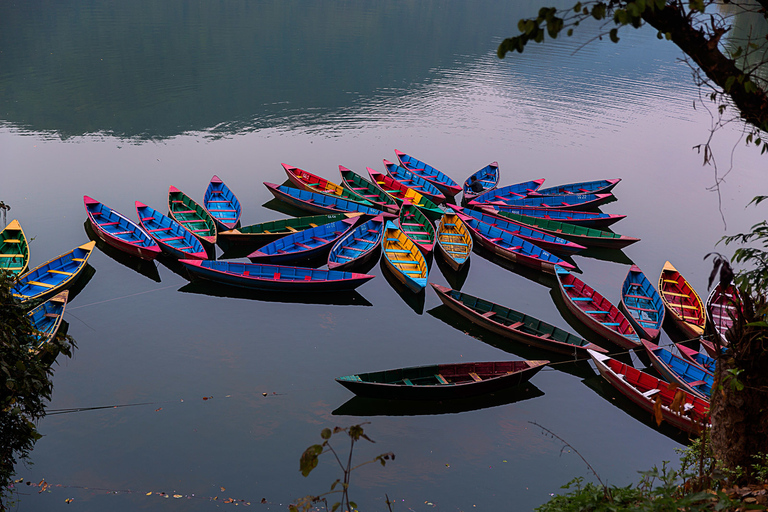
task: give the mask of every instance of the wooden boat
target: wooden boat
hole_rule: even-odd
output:
[[[629,320],[608,300],[565,269],[558,266],[555,273],[558,281],[559,288],[568,309],[581,321],[600,336],[625,349],[632,349],[641,346],[639,337]]]
[[[706,318],[700,297],[685,279],[668,260],[664,265],[660,275],[658,289],[666,309],[675,323],[685,335],[692,339],[700,337],[704,332]]]
[[[280,185],[264,182],[264,184],[274,196],[276,198],[298,208],[312,213],[323,214],[346,212],[358,212],[374,216],[378,215],[380,211],[372,207],[362,203],[341,198]]]
[[[574,254],[587,248],[582,245],[539,230],[522,223],[517,222],[511,219],[507,219],[503,217],[487,214],[480,211],[468,209],[462,209],[461,212],[465,215],[471,217],[530,242],[552,253],[565,254]]]
[[[353,290],[373,278],[373,275],[346,272],[335,270],[324,270],[299,267],[265,264],[207,260],[179,260],[193,277],[234,286],[256,290],[292,292],[333,292]]]
[[[45,300],[69,288],[75,281],[86,265],[95,245],[95,241],[91,241],[42,264],[19,277],[17,283],[12,289],[12,294],[23,303],[34,300]]]
[[[675,354],[668,350],[646,340],[641,340],[653,366],[662,377],[669,382],[677,383],[686,391],[708,401],[710,398],[714,382],[713,374]]]
[[[149,261],[154,260],[161,252],[159,245],[133,221],[96,200],[86,195],[83,199],[89,222],[96,236],[105,243],[127,254]]]
[[[391,178],[409,188],[412,188],[438,205],[446,201],[446,196],[431,182],[405,168],[386,160],[383,160],[387,173]]]
[[[453,210],[449,208],[440,220],[436,231],[436,235],[438,251],[453,270],[458,271],[465,266],[469,259],[473,246],[473,242],[471,234],[463,222],[456,214]]]
[[[622,285],[621,300],[621,306],[627,314],[628,319],[641,337],[653,341],[659,337],[665,314],[665,309],[661,298],[655,288],[642,272],[638,266],[632,265]]]
[[[550,362],[545,360],[539,361],[508,361],[443,364],[404,368],[337,377],[336,381],[357,395],[374,398],[413,400],[441,400],[472,397],[500,391],[526,382]]]
[[[410,188],[386,175],[367,167],[367,171],[373,183],[385,193],[394,199],[401,207],[405,199],[416,206],[431,220],[437,220],[443,215],[443,211],[436,204],[416,190]]]
[[[19,275],[23,274],[28,268],[30,254],[27,240],[19,222],[14,219],[0,233],[0,271],[3,270]]]
[[[305,170],[282,163],[282,165],[289,179],[297,188],[309,191],[323,194],[358,202],[367,206],[373,206],[373,204],[364,197],[339,185]]]
[[[497,161],[492,163],[475,172],[469,177],[465,181],[463,185],[463,201],[468,202],[472,200],[476,197],[497,187],[500,179],[500,175]],[[481,191],[476,192],[471,189],[473,181],[473,177],[482,187]]]
[[[217,231],[223,231],[235,229],[239,225],[241,213],[241,206],[237,198],[221,179],[215,174],[210,181],[204,196],[203,205],[213,219],[216,225]]]
[[[492,204],[504,204],[515,207],[538,208],[548,208],[566,210],[591,209],[599,206],[614,199],[613,195],[609,193],[607,194],[585,194],[562,196],[529,196],[524,198],[500,199],[494,199],[494,201],[488,201]],[[469,204],[480,203],[486,194],[492,194],[503,189],[497,189],[477,198]]]
[[[709,403],[677,387],[623,363],[606,355],[589,351],[590,355],[600,374],[621,393],[635,403],[650,413],[655,414],[657,400],[661,405],[660,409],[663,420],[685,432],[696,434],[701,433],[709,422]]]
[[[594,212],[589,212],[569,210],[562,210],[542,208],[537,208],[515,207],[507,205],[494,205],[493,207],[499,211],[546,220],[552,220],[564,223],[587,227],[598,228],[606,227],[626,217],[622,215]]]
[[[640,239],[622,235],[611,232],[564,222],[517,214],[502,210],[490,205],[482,205],[481,210],[491,215],[504,218],[510,221],[526,225],[537,230],[572,241],[587,247],[597,247],[613,249],[622,249],[629,245],[639,241]]]
[[[187,259],[207,259],[207,253],[200,240],[175,220],[136,200],[135,204],[138,217],[142,228],[149,236],[153,238],[164,252],[176,258]]]
[[[432,252],[436,241],[435,230],[431,223],[426,217],[418,208],[406,201],[402,206],[399,213],[399,227],[402,232],[416,244],[425,256]]]
[[[572,269],[576,267],[528,241],[472,217],[457,213],[460,218],[471,232],[475,242],[496,254],[515,263],[535,269],[554,274],[556,265]]]
[[[205,244],[211,246],[215,244],[217,235],[216,224],[213,218],[208,211],[188,196],[174,186],[169,186],[168,201],[169,217],[175,221]]]
[[[426,287],[428,276],[428,268],[423,254],[416,244],[409,238],[391,221],[387,221],[385,225],[382,247],[385,265],[393,272],[394,276],[410,290],[417,294]]]
[[[346,167],[339,165],[339,169],[342,179],[342,186],[355,193],[361,196],[373,204],[373,206],[383,211],[387,211],[394,214],[398,213],[401,203],[374,184],[370,182]]]
[[[402,167],[427,180],[440,190],[446,197],[453,197],[463,190],[456,182],[442,172],[428,164],[400,151],[394,150]]]
[[[384,223],[383,216],[380,215],[361,224],[337,240],[330,251],[327,264],[329,269],[342,270],[363,264],[368,261],[376,254],[376,250],[382,242]]]
[[[703,349],[711,358],[716,359],[718,356],[718,349],[721,354],[726,352],[726,347],[721,344],[723,343],[718,343],[717,348],[716,345],[710,341],[703,338],[699,338],[700,345]]]
[[[735,317],[738,313],[741,307],[741,301],[737,287],[730,286],[723,292],[719,283],[711,290],[706,303],[706,308],[707,320],[720,337],[722,345],[727,346],[729,343],[726,337],[726,333],[733,326]]]
[[[538,179],[505,186],[500,188],[495,188],[476,196],[467,203],[471,206],[475,206],[488,203],[495,204],[504,204],[508,201],[525,198],[531,193],[537,190],[543,183],[545,179]]]
[[[708,355],[687,347],[681,343],[677,343],[676,345],[682,357],[691,363],[700,367],[706,371],[713,374],[716,368],[716,360]]]
[[[68,298],[69,290],[64,290],[33,309],[26,314],[29,319],[33,329],[32,337],[35,341],[32,349],[39,352],[44,346],[44,345],[54,339],[60,328]]]
[[[282,237],[300,231],[346,218],[356,218],[364,214],[357,212],[352,213],[343,212],[337,213],[275,220],[242,227],[231,230],[219,232],[217,236],[217,244],[225,251],[240,249],[249,249],[254,250]]]
[[[531,316],[481,298],[433,283],[429,283],[445,305],[474,324],[497,334],[505,338],[546,350],[579,358],[588,358],[587,348],[602,353],[607,353],[607,350],[584,339]]]
[[[248,259],[254,263],[264,263],[283,264],[313,258],[329,251],[335,242],[354,227],[358,219],[354,218],[347,218],[294,233],[278,239],[249,254]]]
[[[533,195],[552,196],[556,196],[582,194],[588,194],[609,193],[622,179],[608,179],[574,183],[541,189],[536,190]]]

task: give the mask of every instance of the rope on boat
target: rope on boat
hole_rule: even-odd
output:
[[[143,291],[118,297],[109,298],[104,300],[78,306],[69,307],[65,310],[68,312],[75,309],[79,309],[92,306],[123,299],[145,294],[176,287],[179,285],[175,284],[167,286],[150,290]]]

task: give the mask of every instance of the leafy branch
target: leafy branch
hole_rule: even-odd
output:
[[[378,462],[385,467],[387,460],[394,460],[395,456],[391,451],[378,455],[372,459],[353,466],[352,462],[355,443],[363,439],[371,443],[376,443],[366,435],[362,426],[368,423],[364,423],[343,428],[336,426],[333,430],[326,428],[321,431],[322,444],[313,444],[305,450],[300,459],[300,471],[305,478],[317,467],[320,455],[331,452],[342,471],[343,477],[335,480],[332,484],[329,491],[318,495],[309,495],[299,499],[296,503],[289,506],[290,512],[307,512],[314,505],[320,502],[324,504],[327,511],[327,496],[334,494],[341,494],[340,500],[332,505],[331,512],[335,512],[340,506],[350,512],[357,509],[357,504],[349,499],[350,478],[353,471],[365,465]],[[346,433],[350,440],[349,452],[345,464],[337,451],[330,443],[332,436],[340,433]],[[391,502],[387,496],[386,503],[391,512]]]

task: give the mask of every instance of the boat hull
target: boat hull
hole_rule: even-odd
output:
[[[85,268],[95,245],[95,241],[90,241],[41,265],[19,277],[17,284],[11,290],[14,296],[23,303],[35,300],[45,300],[71,287]]]
[[[502,361],[498,362],[486,362],[451,364],[404,368],[342,377],[335,380],[357,395],[372,398],[407,400],[442,400],[474,397],[503,390],[527,382],[550,361]],[[364,381],[379,378],[387,382]],[[468,374],[474,374],[481,380],[476,380]],[[417,384],[426,381],[435,382],[428,384]],[[441,384],[441,377],[447,384]]]
[[[162,252],[158,244],[136,224],[128,218],[88,196],[84,196],[84,203],[89,222],[93,231],[99,239],[108,245],[129,255],[148,261],[152,261]],[[120,238],[124,236],[128,238]]]
[[[243,263],[207,260],[179,260],[193,277],[228,285],[255,290],[293,292],[332,292],[353,290],[373,278],[373,275],[313,269],[308,268],[252,263]]]

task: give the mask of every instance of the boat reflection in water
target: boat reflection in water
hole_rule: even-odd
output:
[[[578,255],[588,258],[621,264],[630,265],[635,264],[621,249],[617,249],[593,247],[590,247],[582,251]]]
[[[87,262],[83,269],[70,287],[68,287],[69,293],[67,304],[69,304],[73,302],[76,297],[85,287],[90,281],[96,273],[96,269]]]
[[[203,280],[196,280],[181,287],[178,291],[183,292],[213,296],[251,300],[266,302],[353,306],[373,306],[357,291],[315,293],[297,293],[273,291],[260,291],[221,284]]]
[[[624,412],[638,421],[645,424],[674,441],[687,446],[691,441],[691,437],[686,433],[666,422],[662,422],[659,426],[651,413],[649,413],[623,395],[599,374],[596,374],[582,380],[583,384],[594,391],[600,396]]]
[[[494,264],[538,284],[551,288],[557,288],[558,284],[554,274],[539,271],[512,262],[495,254],[487,249],[475,243],[472,253]],[[576,273],[581,273],[576,263],[566,256],[560,258],[574,265],[576,269],[570,271]]]
[[[460,291],[467,279],[472,260],[469,258],[459,271],[454,270],[439,254],[434,259],[443,276],[444,276],[450,287]]]
[[[525,383],[502,391],[469,398],[437,401],[419,400],[394,400],[370,398],[355,396],[332,412],[333,416],[407,416],[453,414],[507,405],[542,396],[544,392],[531,383]]]
[[[97,236],[88,220],[85,220],[84,227],[87,235],[89,239],[96,242],[96,247],[103,253],[115,261],[135,271],[156,282],[162,282],[156,265],[153,261],[149,261],[130,255],[115,248],[107,244]]]
[[[448,307],[442,304],[427,311],[428,314],[475,339],[506,352],[520,357],[525,360],[549,360],[556,363],[548,366],[580,378],[585,378],[596,373],[585,359],[576,360],[569,356],[533,347],[523,343],[503,337],[476,325],[467,319],[455,313]]]
[[[380,267],[384,278],[405,303],[418,315],[423,315],[426,299],[426,293],[424,288],[416,294],[406,287],[403,283],[398,280],[384,262],[384,257],[380,257]]]

